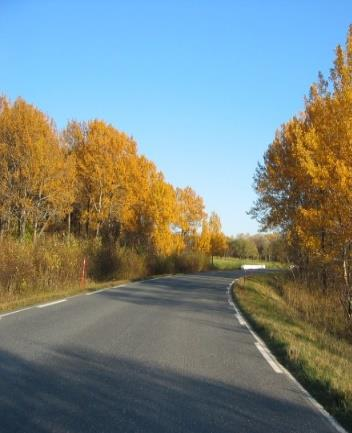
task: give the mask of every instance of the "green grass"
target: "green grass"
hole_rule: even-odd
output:
[[[284,277],[279,275],[268,274],[246,278],[245,287],[243,287],[243,280],[238,283],[234,289],[234,295],[237,302],[247,319],[266,342],[275,355],[329,412],[333,415],[352,433],[352,344],[347,334],[345,339],[337,334],[342,325],[343,318],[336,323],[326,323],[329,319],[334,302],[321,302],[316,295],[313,299],[311,294],[303,290],[295,292],[296,299],[294,305],[289,302],[290,297],[285,294],[285,282]],[[319,314],[311,314],[312,309],[317,309]],[[281,278],[284,284],[277,284]],[[305,305],[309,302],[314,305]]]
[[[229,257],[214,257],[214,268],[218,270],[233,270],[240,269],[242,264],[265,264],[267,269],[286,269],[288,265],[277,262],[267,261],[263,261],[255,259],[244,259]]]

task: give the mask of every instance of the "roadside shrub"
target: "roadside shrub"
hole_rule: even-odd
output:
[[[209,269],[209,258],[203,254],[191,252],[178,255],[164,256],[147,256],[129,248],[120,248],[115,245],[110,246],[102,245],[100,240],[80,240],[72,237],[68,240],[64,235],[39,238],[35,244],[29,240],[21,241],[11,238],[3,238],[0,242],[0,297],[6,298],[23,296],[37,292],[50,291],[79,285],[84,258],[86,257],[88,277],[93,280],[121,279],[125,280],[142,278],[152,274],[168,274],[178,272],[197,272]]]
[[[175,273],[176,267],[175,260],[175,256],[152,256],[149,260],[149,269],[151,274],[171,274]]]
[[[37,243],[33,247],[33,259],[36,272],[36,286],[41,289],[49,289],[59,286],[64,286],[78,284],[85,255],[85,248],[84,242],[79,242],[75,240],[68,241],[64,239],[50,238],[45,240],[44,239]]]
[[[89,275],[98,280],[107,279],[112,278],[113,275],[117,273],[119,262],[117,253],[116,248],[107,246],[100,247],[92,254],[91,259],[91,263],[89,269]]]
[[[69,242],[65,239],[54,238],[42,239],[35,243],[28,241],[20,241],[12,239],[4,239],[0,241],[0,292],[3,294],[18,294],[38,290],[49,290],[61,286],[78,284],[84,256],[85,256],[85,249],[83,243],[75,240]]]
[[[176,272],[190,273],[203,271],[209,269],[210,264],[209,263],[209,257],[200,253],[191,252],[182,254],[174,256],[175,264],[175,268]]]
[[[1,293],[11,294],[24,292],[31,287],[35,280],[36,274],[35,265],[33,259],[33,248],[29,245],[25,243],[13,242],[12,240],[2,239],[0,246],[0,289]]]
[[[117,270],[113,277],[120,279],[135,279],[144,277],[148,275],[148,265],[146,256],[139,254],[135,251],[131,249],[125,248],[120,248],[117,252]]]

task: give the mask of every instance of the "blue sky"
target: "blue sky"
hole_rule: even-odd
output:
[[[335,45],[344,43],[348,26],[352,21],[352,2],[340,0],[213,1],[199,0],[156,1],[22,0],[0,0],[0,92],[13,99],[20,95],[52,116],[61,129],[69,119],[85,120],[102,118],[135,137],[141,153],[156,162],[168,181],[177,186],[192,186],[205,200],[208,211],[215,210],[221,217],[226,234],[257,231],[258,226],[246,213],[255,197],[252,187],[252,179],[256,166],[279,126],[303,108],[303,98],[320,70],[327,75],[333,62]]]

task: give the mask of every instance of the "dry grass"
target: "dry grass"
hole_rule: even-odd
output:
[[[31,242],[22,242],[12,239],[3,239],[0,243],[0,311],[8,311],[41,302],[60,298],[100,288],[113,286],[130,279],[142,278],[148,273],[145,266],[145,260],[128,251],[119,251],[116,255],[116,263],[112,263],[113,267],[103,275],[101,272],[102,264],[109,259],[97,242],[73,239],[69,241],[55,237],[40,240],[35,245]],[[87,260],[88,266],[88,278],[83,286],[80,281],[84,256]]]
[[[194,272],[204,270],[209,266],[209,258],[197,253],[187,253],[165,257],[149,257],[127,248],[105,247],[95,240],[70,239],[70,241],[62,237],[53,236],[41,239],[37,243],[22,241],[10,238],[0,240],[0,311],[7,311],[42,302],[69,296],[89,290],[116,285],[122,281],[142,279],[155,274],[165,274],[179,272]],[[80,280],[84,257],[88,264],[87,272],[88,280],[85,288],[80,286]]]
[[[295,376],[344,426],[352,431],[352,346],[347,324],[336,296],[332,294],[323,296],[296,285],[282,275],[257,275],[246,279],[245,288],[242,279],[236,287],[235,296],[237,301],[247,318],[266,341],[270,347],[284,365],[292,371]]]
[[[104,288],[114,287],[127,282],[127,280],[114,280],[110,281],[99,282],[89,281],[82,287],[78,284],[70,287],[53,289],[49,291],[40,290],[29,292],[25,294],[11,295],[2,294],[0,297],[0,312],[4,312],[16,310],[24,307],[62,298],[76,295]]]

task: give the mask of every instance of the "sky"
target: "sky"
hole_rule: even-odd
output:
[[[281,124],[304,109],[304,96],[320,70],[327,76],[334,60],[334,50],[337,44],[344,44],[348,27],[352,20],[352,0],[255,0],[174,0],[98,0],[0,0],[0,92],[13,100],[20,96],[38,107],[54,119],[59,129],[64,128],[68,120],[103,119],[137,139],[140,152],[155,162],[168,181],[179,187],[191,186],[204,198],[208,212],[216,211],[221,218],[226,235],[257,232],[260,226],[246,214],[256,197],[253,188],[253,175],[257,165]]]

